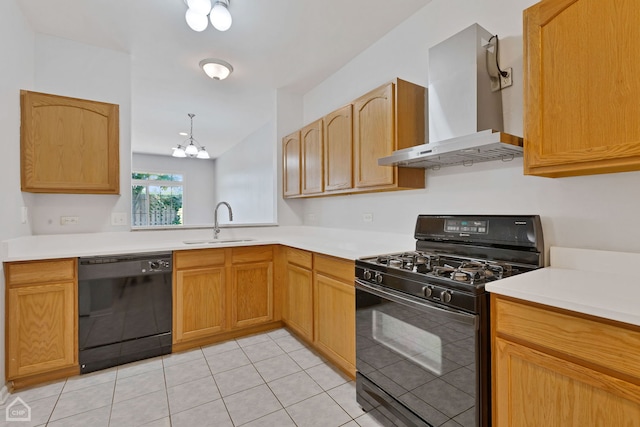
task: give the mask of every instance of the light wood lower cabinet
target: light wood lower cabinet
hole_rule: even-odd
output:
[[[343,370],[355,377],[355,298],[354,275],[354,262],[316,254],[314,254],[314,344],[325,354],[330,355],[331,360]]]
[[[493,425],[498,427],[539,426],[640,426],[640,328],[571,312],[522,302],[492,295],[493,392]]]
[[[27,385],[79,373],[77,342],[77,259],[61,259],[57,260],[4,263],[6,287],[6,377],[17,388]]]
[[[285,265],[285,307],[283,318],[285,324],[304,340],[343,371],[353,377],[355,376],[355,307],[354,262],[297,249],[284,247]]]
[[[257,332],[264,325],[278,326],[280,319],[280,307],[275,303],[277,291],[274,284],[273,247],[269,245],[229,248],[187,250],[174,252],[174,281],[173,350],[178,351],[242,335],[244,330],[248,333]]]
[[[284,251],[286,260],[285,289],[285,301],[284,319],[288,326],[304,338],[311,342],[313,339],[313,286],[312,259],[312,253],[305,251],[292,248],[285,248]]]
[[[256,248],[252,247],[234,248],[232,252],[232,272],[230,288],[231,304],[231,328],[239,328],[269,322],[274,319],[274,294],[273,271],[273,250],[271,246],[265,246]]]

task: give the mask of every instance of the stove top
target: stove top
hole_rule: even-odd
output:
[[[361,261],[374,265],[387,267],[386,272],[397,270],[415,274],[414,279],[418,280],[422,277],[427,280],[431,278],[438,278],[471,285],[477,285],[511,276],[531,269],[500,261],[482,260],[421,251],[411,251],[361,259]]]
[[[478,309],[478,299],[485,295],[484,287],[486,283],[523,273],[542,267],[544,248],[540,219],[537,215],[521,216],[493,215],[474,216],[446,215],[419,215],[416,226],[416,249],[405,252],[366,257],[356,260],[356,279],[375,286],[394,289],[439,303],[471,311]]]

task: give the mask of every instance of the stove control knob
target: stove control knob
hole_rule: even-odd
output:
[[[423,290],[424,295],[427,297],[432,297],[433,292],[433,288],[431,287],[424,287]]]
[[[446,291],[442,291],[440,295],[441,301],[447,303],[451,302],[452,296],[450,292]]]
[[[377,284],[381,284],[383,281],[383,277],[380,273],[376,273],[375,276],[375,281]]]
[[[365,280],[370,280],[372,276],[371,271],[367,270],[364,270],[363,276]]]

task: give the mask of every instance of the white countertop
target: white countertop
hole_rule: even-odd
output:
[[[245,242],[186,244],[185,241],[213,241],[213,231],[209,229],[142,231],[124,232],[29,236],[3,241],[1,251],[2,261],[15,261],[119,254],[239,246],[249,246],[269,244],[281,244],[351,260],[361,257],[386,253],[405,251],[415,248],[415,240],[412,234],[402,234],[302,226],[276,227],[265,227],[223,228],[219,236],[220,240],[233,239],[253,239]]]
[[[217,244],[186,244],[185,241],[212,240],[212,229],[188,230],[138,231],[132,232],[31,236],[3,241],[1,251],[2,261],[16,261],[148,252],[236,246],[248,246],[268,244],[281,244],[306,250],[352,260],[362,257],[409,250],[415,247],[415,240],[411,234],[402,234],[302,226],[286,227],[260,227],[222,228],[219,239],[254,239],[247,242],[233,242]],[[487,284],[486,288],[489,292],[640,326],[640,281],[624,274],[614,273],[619,265],[640,266],[640,254],[552,247],[550,251],[550,266]]]
[[[554,247],[550,248],[550,265],[551,266],[486,284],[486,288],[489,292],[608,319],[640,326],[640,280],[628,274],[618,272],[620,265],[635,266],[640,265],[640,254]]]

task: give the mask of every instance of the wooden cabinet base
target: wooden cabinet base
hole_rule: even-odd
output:
[[[349,363],[346,363],[343,359],[335,357],[334,353],[324,351],[322,347],[315,346],[314,343],[293,329],[288,326],[285,320],[285,326],[289,332],[290,332],[298,339],[302,341],[309,347],[314,351],[320,354],[324,358],[328,360],[332,365],[340,370],[340,371],[353,380],[355,377],[355,366]]]
[[[179,343],[174,343],[172,347],[172,353],[182,352],[187,350],[220,342],[241,337],[276,329],[284,326],[283,322],[279,321],[268,323],[253,326],[241,329],[236,329],[210,336]]]
[[[13,379],[8,379],[8,387],[10,392],[34,385],[41,384],[51,381],[79,375],[80,371],[80,367],[78,365],[44,373]]]
[[[640,346],[640,328],[582,314],[495,295],[491,298],[493,425],[497,427],[540,426],[640,426],[640,356],[637,350]]]

